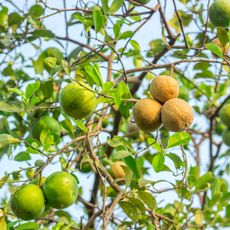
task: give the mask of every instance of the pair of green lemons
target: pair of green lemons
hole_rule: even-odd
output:
[[[66,208],[72,205],[76,201],[78,193],[78,186],[76,178],[72,175],[63,171],[59,171],[61,172],[56,172],[50,175],[45,181],[42,189],[38,186],[34,184],[27,184],[20,187],[11,197],[10,202],[10,206],[15,215],[19,218],[26,220],[35,219],[41,217],[45,209],[46,204],[51,207],[58,209]]]

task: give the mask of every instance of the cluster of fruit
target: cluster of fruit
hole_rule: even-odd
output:
[[[220,118],[223,124],[227,126],[227,129],[226,127],[222,134],[223,142],[228,146],[230,146],[230,103],[229,103],[225,105],[224,105],[221,109],[219,113]]]
[[[52,174],[45,180],[44,184],[41,188],[35,184],[30,183],[30,184],[23,185],[19,187],[17,191],[12,194],[10,201],[10,206],[15,215],[19,218],[25,220],[29,220],[39,218],[43,213],[45,209],[45,206],[54,208],[58,209],[62,209],[70,206],[76,201],[78,193],[78,184],[76,178],[72,175],[63,171],[59,171],[61,172],[56,172]]]
[[[160,128],[163,122],[164,127],[170,131],[177,132],[185,130],[192,124],[193,118],[193,111],[191,106],[185,101],[183,99],[177,98],[179,94],[179,85],[177,81],[173,77],[165,75],[155,77],[152,82],[150,91],[153,99],[147,98],[139,100],[135,105],[133,111],[133,116],[136,123],[138,127],[144,131],[154,131]]]

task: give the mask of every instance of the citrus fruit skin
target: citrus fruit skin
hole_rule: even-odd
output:
[[[150,92],[153,97],[153,98],[162,103],[165,103],[167,100],[178,97],[179,93],[179,85],[177,80],[170,76],[164,75],[160,75],[162,76],[156,76],[158,77],[154,78],[151,84]]]
[[[87,173],[91,172],[92,169],[90,163],[88,162],[84,162],[80,165],[79,170],[79,171],[83,173]]]
[[[178,98],[168,100],[162,107],[161,114],[161,120],[165,128],[169,130],[170,131],[177,132],[182,131],[188,129],[191,124],[192,124],[193,118],[193,112],[192,108],[187,102],[183,100]]]
[[[219,113],[220,118],[223,123],[230,128],[230,104],[225,104],[227,105],[224,105],[221,109]]]
[[[151,99],[146,98],[138,101],[135,105],[133,109],[133,116],[137,126],[142,130],[147,132],[150,131],[154,131],[158,129],[161,125],[160,117],[161,107],[162,107],[160,103],[157,101],[153,99]]]
[[[73,82],[64,87],[60,94],[60,101],[61,109],[68,115],[76,119],[81,119],[86,117],[95,109],[96,103],[96,98],[95,94],[90,87],[86,84],[82,82],[81,83]]]
[[[222,136],[223,140],[224,143],[228,146],[230,146],[230,131],[227,127],[223,132]]]
[[[38,218],[42,215],[45,208],[45,201],[43,193],[41,189],[37,186],[33,184],[27,184],[29,185],[24,185],[19,188],[12,196],[10,202],[10,206],[15,215],[20,218],[24,220],[29,220]]]
[[[60,172],[55,172],[50,175],[45,181],[44,185],[43,186],[43,191],[45,195],[46,200],[49,206],[50,206],[57,209],[61,209],[66,208],[70,206],[76,201],[78,193],[78,185],[75,177],[68,173],[63,171],[58,171]]]
[[[31,130],[32,137],[38,140],[40,140],[40,136],[42,131],[47,128],[51,129],[54,134],[58,136],[60,135],[61,129],[59,124],[54,118],[47,116],[43,116],[34,123]]]
[[[217,0],[210,6],[209,11],[209,17],[212,24],[218,27],[229,27],[230,19],[230,0]]]
[[[121,161],[116,161],[118,162],[113,163],[110,168],[112,174],[114,178],[119,179],[124,179],[125,177],[125,172],[123,168],[122,169],[122,165],[126,165]]]

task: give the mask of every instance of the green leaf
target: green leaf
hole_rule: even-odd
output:
[[[131,153],[129,151],[125,150],[120,150],[118,151],[117,151],[113,154],[113,158],[119,160],[117,159],[122,159],[126,157],[131,155]]]
[[[113,0],[112,4],[111,5],[109,10],[111,14],[115,13],[116,12],[121,8],[124,3],[124,0]]]
[[[63,60],[61,60],[62,64],[62,66],[64,70],[67,75],[70,75],[70,69],[67,61]]]
[[[21,141],[18,139],[13,137],[13,136],[6,134],[0,134],[0,148],[3,148],[7,146],[8,145],[13,144],[17,144]]]
[[[101,0],[102,4],[102,8],[105,15],[107,15],[107,14],[109,11],[108,0]]]
[[[190,134],[186,132],[180,132],[176,133],[169,137],[168,144],[166,148],[171,148],[177,146],[185,145],[188,144],[191,138]]]
[[[54,33],[52,31],[43,29],[44,30],[40,29],[42,30],[36,30],[32,33],[34,37],[38,38],[42,37],[53,38],[55,37]]]
[[[8,12],[8,8],[3,6],[2,5],[2,10],[0,12],[0,26],[4,28],[7,28],[8,26],[8,14],[7,16]]]
[[[225,46],[229,41],[227,30],[221,27],[218,27],[217,30],[217,35],[223,47],[225,47]]]
[[[223,53],[220,47],[213,43],[208,43],[207,45],[206,43],[206,48],[209,50],[213,53],[220,57],[223,57]]]
[[[132,156],[128,156],[124,158],[124,161],[125,163],[131,170],[132,171],[135,178],[140,178],[140,172],[136,163],[136,161]]]
[[[82,120],[75,120],[75,122],[80,129],[86,133],[87,133],[88,129],[87,128]]]
[[[145,191],[140,191],[138,192],[139,196],[142,200],[149,208],[153,210],[154,209],[156,205],[156,201],[155,199],[149,192]]]
[[[35,222],[27,222],[29,223],[20,224],[19,226],[15,227],[15,230],[36,230],[40,229],[39,224]]]
[[[46,57],[48,58],[44,58],[43,62],[45,66],[49,67],[50,68],[54,68],[56,66],[57,62],[57,58],[55,57]]]
[[[102,78],[100,72],[98,64],[96,64],[93,66],[89,65],[85,66],[85,70],[88,75],[93,82],[98,86],[102,86],[103,82],[102,83]]]
[[[209,185],[212,181],[213,183],[214,177],[212,173],[213,172],[207,172],[207,173],[201,176],[197,181],[195,187],[195,191],[197,192],[199,191],[203,191],[210,187]]]
[[[155,138],[151,137],[147,139],[147,143],[153,147],[153,148],[159,152],[162,152],[162,148],[161,145],[157,142]]]
[[[40,87],[40,83],[38,80],[37,82],[28,84],[28,86],[26,88],[26,94],[25,92],[26,98],[30,98],[39,88]]]
[[[123,32],[123,33],[119,35],[118,39],[120,40],[129,38],[133,36],[134,34],[134,32],[132,31],[127,31]]]
[[[136,206],[135,206],[131,203],[127,201],[121,201],[119,204],[120,206],[128,217],[134,221],[138,221],[140,214],[139,215],[138,210]]]
[[[44,10],[42,6],[37,4],[33,5],[29,10],[29,13],[32,17],[37,18],[41,16],[44,12]]]
[[[14,159],[16,161],[26,161],[31,159],[30,154],[26,152],[21,152],[17,154]]]
[[[10,102],[0,101],[0,111],[9,112],[14,112],[18,113],[24,111],[25,111],[24,104],[21,102],[15,102],[17,101],[12,102],[14,101]]]
[[[164,167],[165,158],[163,154],[159,153],[157,154],[155,154],[153,158],[152,165],[155,171],[158,172],[162,171]]]
[[[132,197],[130,197],[128,198],[131,203],[135,206],[143,213],[144,213],[146,209],[145,208],[144,204],[143,203],[140,199]]]
[[[99,8],[95,8],[93,11],[93,20],[95,28],[95,31],[98,32],[99,32],[104,25],[105,19],[100,9]]]
[[[21,17],[18,13],[14,12],[10,14],[8,18],[8,22],[9,26],[16,25],[22,24],[20,23],[23,21],[23,17]]]
[[[172,160],[176,169],[180,169],[184,164],[180,157],[177,155],[173,153],[170,153],[166,155],[168,157]]]
[[[116,40],[119,36],[121,27],[120,24],[121,23],[115,23],[113,27],[113,30],[115,37]]]

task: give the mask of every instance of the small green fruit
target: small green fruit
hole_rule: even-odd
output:
[[[50,206],[57,209],[61,209],[66,208],[70,206],[76,201],[78,193],[78,186],[76,178],[72,175],[66,172],[62,171],[58,172],[56,172],[52,174],[45,180],[43,188],[44,193],[47,201]]]
[[[55,135],[60,136],[61,129],[59,124],[54,118],[47,116],[43,116],[34,123],[31,130],[31,133],[34,139],[40,140],[40,136],[43,130],[46,129],[46,128],[51,130]]]
[[[220,118],[223,123],[230,128],[230,104],[225,104],[227,105],[224,105],[221,109],[219,113]]]
[[[230,21],[230,0],[217,0],[210,6],[209,11],[209,17],[212,24],[218,27],[229,27]]]
[[[33,184],[27,184],[29,185],[24,185],[19,188],[12,196],[10,202],[10,206],[15,215],[20,218],[24,220],[29,220],[39,218],[43,213],[45,206],[45,202],[42,190],[37,186]]]
[[[230,131],[227,127],[227,129],[225,129],[222,135],[223,140],[224,144],[227,144],[225,145],[230,146]]]
[[[82,82],[78,83],[77,82],[73,82],[64,87],[60,94],[60,101],[61,109],[68,115],[76,119],[81,119],[86,117],[95,109],[96,103],[96,98],[95,94],[90,87],[86,84]]]

